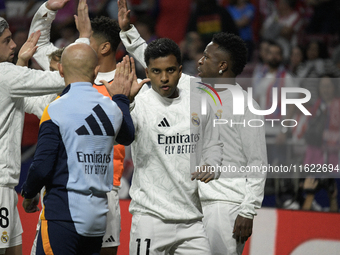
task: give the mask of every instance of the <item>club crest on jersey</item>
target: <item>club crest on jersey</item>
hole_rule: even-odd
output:
[[[1,239],[2,243],[7,243],[9,241],[9,237],[6,231],[5,230],[2,234]]]
[[[195,126],[199,126],[200,124],[200,120],[197,113],[192,113],[192,119],[191,120],[193,125]]]
[[[215,114],[216,119],[221,119],[222,117],[222,112],[224,111],[220,110],[217,110],[217,112]]]

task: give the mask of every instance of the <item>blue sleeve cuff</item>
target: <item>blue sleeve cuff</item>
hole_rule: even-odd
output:
[[[112,96],[112,99],[118,106],[121,110],[123,114],[123,119],[121,127],[119,132],[116,137],[116,141],[120,144],[127,146],[131,144],[133,142],[134,138],[135,130],[129,109],[129,99],[124,95],[120,94]]]

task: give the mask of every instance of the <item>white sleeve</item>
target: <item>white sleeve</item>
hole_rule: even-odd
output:
[[[144,60],[144,53],[147,46],[146,42],[145,41],[140,35],[137,29],[136,29],[132,24],[130,29],[126,31],[120,31],[120,37],[128,53],[130,53],[145,69],[147,66]]]
[[[53,45],[50,41],[50,35],[51,25],[56,15],[57,11],[52,11],[46,8],[46,3],[43,3],[35,14],[32,20],[30,28],[29,33],[30,34],[39,30],[41,31],[41,35],[39,39],[37,44],[38,48],[36,52],[33,57],[38,63],[42,68],[44,70],[49,70],[50,60],[47,56],[59,48]]]
[[[58,72],[43,71],[39,70],[30,69],[26,67],[17,66],[11,63],[5,62],[0,64],[0,70],[1,84],[4,89],[6,89],[11,97],[25,97],[38,96],[56,93],[60,93],[65,87],[64,79],[60,76]]]
[[[46,106],[56,99],[57,95],[58,94],[50,94],[50,95],[34,97],[25,97],[24,100],[24,109],[26,113],[31,113],[35,114],[40,120]]]
[[[249,166],[249,169],[256,168],[262,172],[255,174],[251,174],[247,176],[246,183],[245,197],[240,207],[240,215],[247,218],[253,218],[256,214],[255,209],[260,209],[264,195],[264,188],[266,177],[266,175],[263,171],[262,166],[267,166],[267,157],[265,135],[265,131],[264,126],[260,127],[251,127],[246,125],[239,128],[239,134],[241,138],[242,146],[243,151],[247,159],[247,166]],[[248,107],[244,116],[246,124],[250,120],[257,119],[261,119],[263,122],[263,116],[256,115],[250,112]],[[253,103],[257,106],[255,107],[258,108],[257,104]]]

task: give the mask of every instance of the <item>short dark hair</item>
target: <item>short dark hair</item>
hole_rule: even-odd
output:
[[[121,40],[119,35],[120,29],[119,25],[117,21],[104,16],[100,16],[102,17],[97,17],[92,20],[91,19],[91,24],[93,32],[93,36],[96,37],[96,36],[104,38],[105,42],[109,42],[113,51],[116,51],[119,44]]]
[[[150,59],[156,59],[160,57],[165,57],[170,55],[174,55],[179,65],[181,65],[181,53],[179,47],[173,40],[166,38],[161,38],[153,41],[148,45],[145,51],[144,55],[145,61],[148,67]]]
[[[230,57],[231,62],[231,69],[235,76],[241,74],[247,62],[247,48],[243,40],[238,36],[231,33],[221,32],[220,33],[216,33],[213,37],[212,42],[220,46],[218,48],[228,53]]]
[[[5,29],[9,28],[9,24],[7,22],[4,18],[0,17],[0,36],[2,36],[2,35],[5,30]]]

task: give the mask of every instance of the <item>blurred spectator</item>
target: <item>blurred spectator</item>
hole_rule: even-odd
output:
[[[205,45],[203,43],[200,36],[197,32],[188,32],[185,39],[181,44],[181,50],[183,58],[183,73],[190,74],[188,75],[197,76],[198,60],[202,57]]]
[[[307,0],[309,4],[313,6],[314,10],[314,14],[312,16],[309,24],[307,27],[307,32],[311,34],[330,34],[339,33],[340,22],[339,15],[340,2],[337,0]]]
[[[233,19],[229,13],[226,9],[222,7],[217,5],[216,0],[196,0],[196,8],[192,11],[189,22],[187,31],[194,31],[199,33],[205,45],[211,42],[213,34],[220,32],[226,32],[233,33],[238,35],[238,30],[235,23]]]
[[[39,6],[41,5],[43,1],[41,0],[29,0],[27,1],[26,2],[26,7],[24,11],[24,16],[33,16],[38,7]]]
[[[78,38],[78,33],[75,24],[73,23],[74,24],[70,24],[62,28],[61,28],[60,32],[61,36],[57,41],[56,39],[55,46],[58,48],[62,48],[67,46],[72,43]]]
[[[270,43],[270,41],[268,40],[262,40],[259,45],[259,50],[258,61],[254,69],[252,77],[252,86],[254,90],[254,92],[257,88],[262,79],[268,71],[267,58],[268,50]]]
[[[281,119],[281,104],[280,99],[281,89],[284,87],[295,87],[293,78],[285,68],[283,64],[283,56],[282,49],[278,43],[271,42],[268,48],[268,52],[266,57],[268,66],[268,71],[254,90],[254,97],[259,104],[262,110],[267,110],[271,108],[273,103],[273,89],[277,87],[278,93],[278,98],[276,110],[270,115],[265,116],[266,119]],[[286,145],[285,145],[288,128],[283,128],[279,121],[274,122],[266,121],[266,131],[268,154],[268,163],[273,165],[285,163],[286,159]],[[284,119],[291,119],[295,111],[294,105],[287,105],[287,113]],[[295,94],[290,93],[290,98],[295,98]]]
[[[262,28],[262,35],[265,39],[269,39],[276,40],[282,45],[284,52],[283,56],[285,60],[288,60],[290,51],[290,47],[297,45],[298,41],[298,34],[301,28],[303,23],[299,13],[296,9],[296,0],[278,0],[277,10],[270,15],[265,21]]]
[[[311,111],[312,115],[308,122],[308,127],[305,135],[305,139],[308,146],[307,147],[304,162],[304,164],[330,164],[334,167],[338,166],[339,162],[340,134],[340,99],[337,97],[338,93],[339,80],[329,75],[323,75],[319,80],[318,89],[319,97]]]
[[[106,10],[109,0],[87,0],[88,10],[89,8],[89,14],[90,18],[93,18],[101,16],[108,16],[108,14]]]
[[[143,39],[145,40],[147,44],[154,40],[158,38],[156,34],[155,33],[155,21],[152,17],[152,16],[144,14],[145,15],[138,16],[138,17],[134,25]],[[136,62],[136,69],[137,77],[143,79],[141,78],[146,78],[145,69],[139,62]]]
[[[7,19],[6,14],[6,7],[5,2],[7,1],[3,0],[0,0],[0,17],[2,17],[6,19]]]
[[[253,39],[252,22],[254,18],[255,14],[255,8],[250,2],[249,4],[249,0],[231,0],[229,5],[228,10],[234,21],[239,31],[239,33],[240,37],[244,40],[247,46],[248,52],[248,61],[250,61],[252,57],[253,49],[254,45],[253,44]]]
[[[292,75],[297,76],[297,71],[304,63],[304,55],[303,48],[299,46],[295,46],[291,48],[290,61],[288,67],[288,69]]]
[[[337,191],[337,185],[335,181],[335,179],[323,179],[307,178],[304,180],[303,187],[304,193],[306,194],[304,202],[302,206],[302,210],[322,210],[321,206],[317,204],[315,200],[314,201],[315,195],[315,193],[322,189],[324,189],[327,191],[329,199],[329,206],[330,204],[329,211],[332,212],[338,212]]]
[[[328,50],[325,44],[320,41],[312,41],[307,44],[305,51],[306,61],[304,65],[300,65],[297,70],[297,77],[302,78],[301,81],[300,86],[308,89],[311,93],[311,99],[308,104],[314,105],[318,97],[318,82],[317,78],[325,74],[329,74],[335,77],[340,77],[340,70],[335,67],[332,61],[329,57]],[[305,79],[307,78],[314,78],[312,79]]]
[[[165,37],[174,40],[178,44],[184,39],[188,22],[188,19],[190,14],[191,4],[192,0],[183,0],[179,1],[167,0],[155,0],[157,3],[158,12],[156,27],[156,34],[161,38]]]
[[[266,20],[272,13],[276,11],[276,3],[275,5],[276,0],[259,0],[259,11],[262,20]]]

